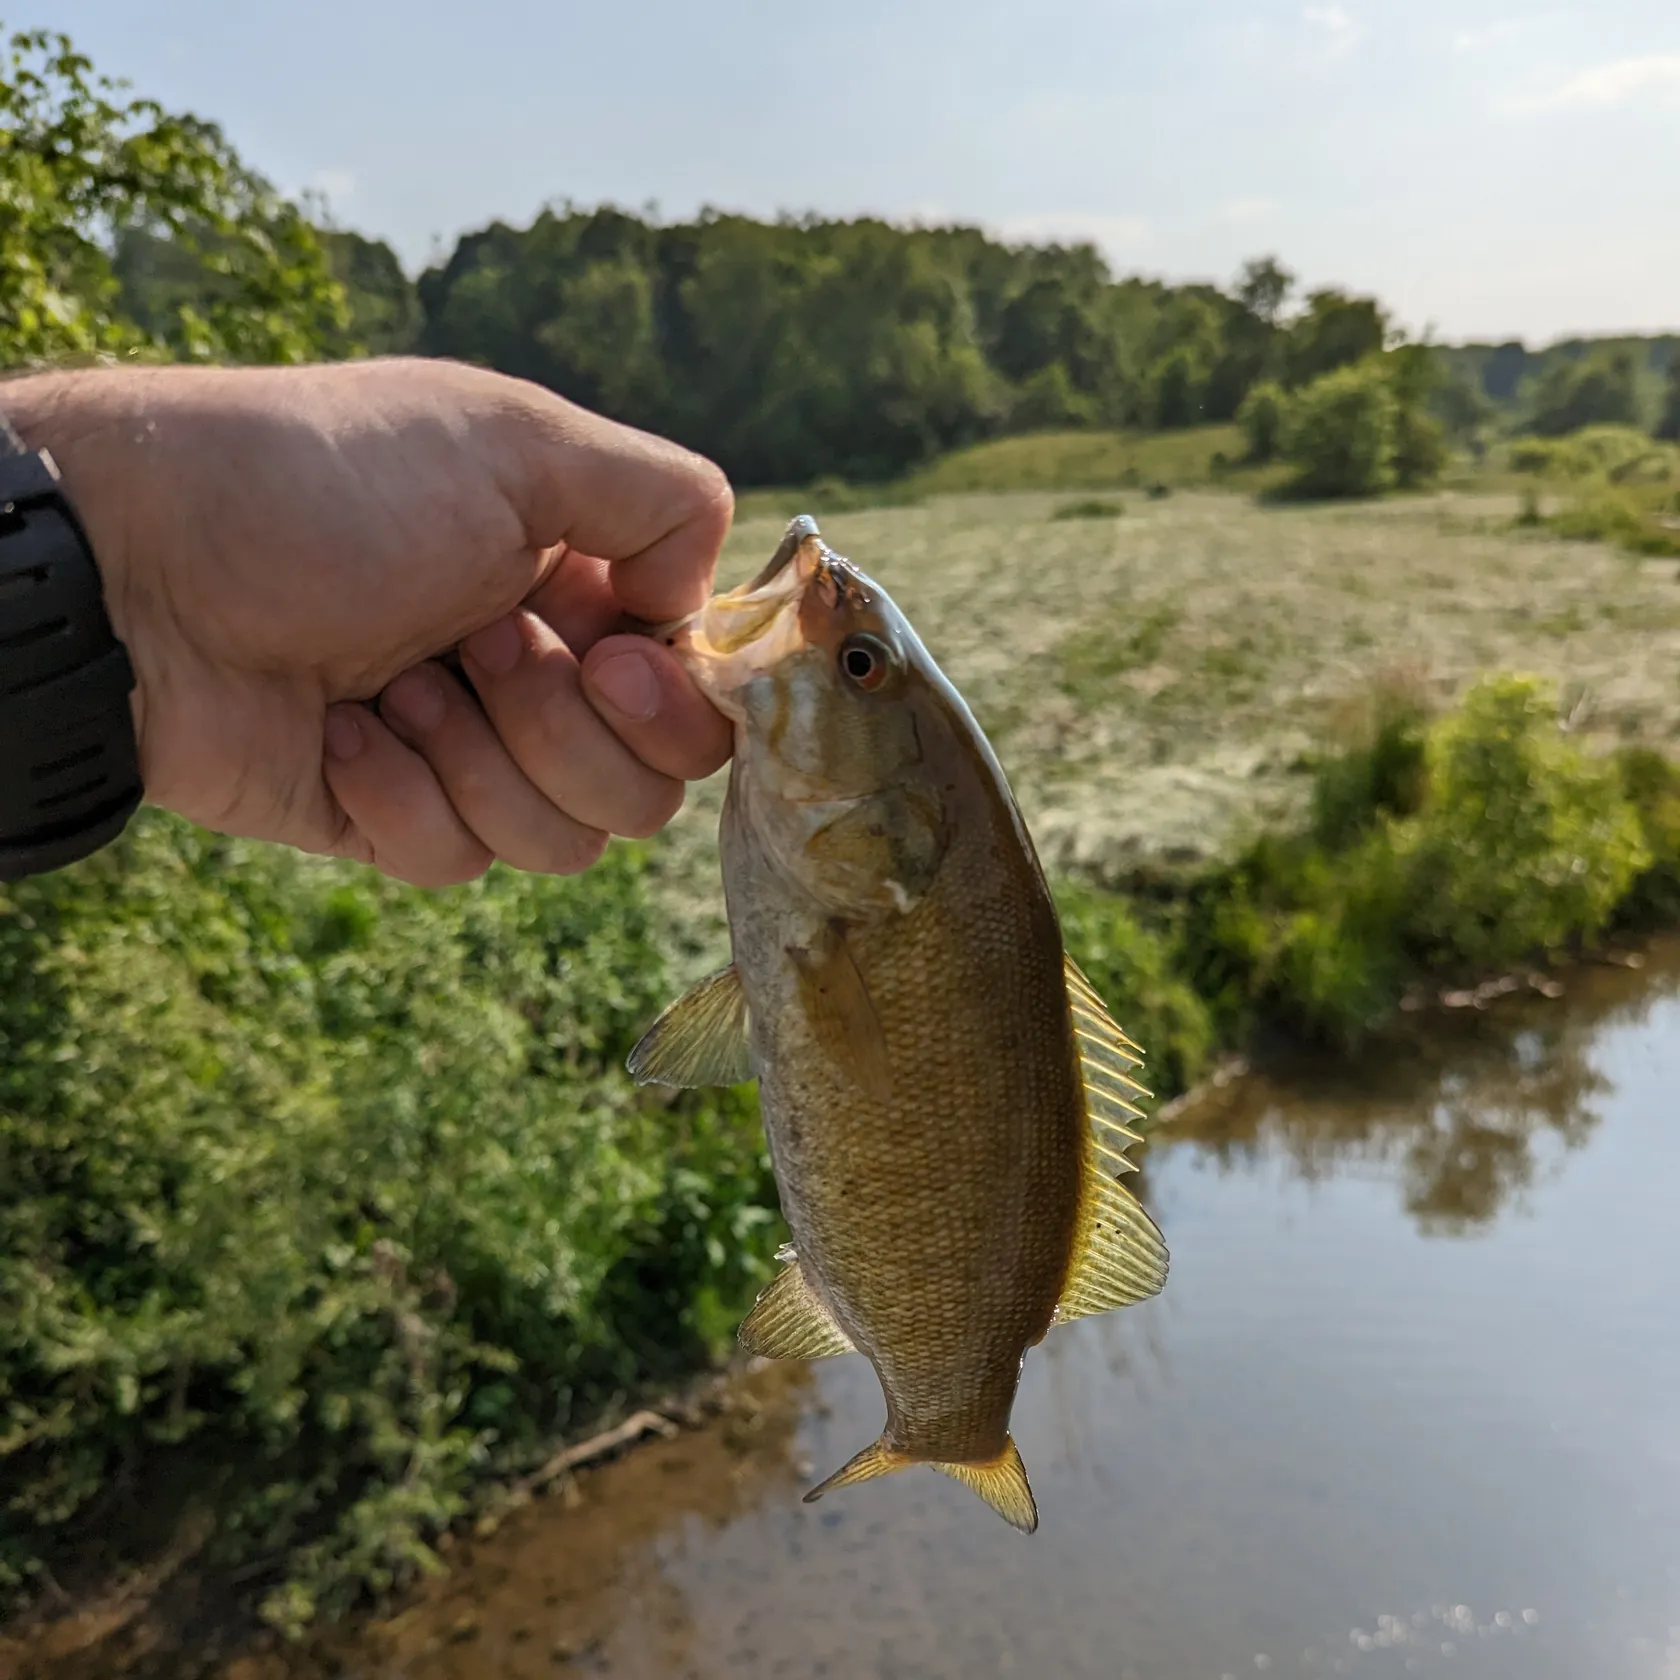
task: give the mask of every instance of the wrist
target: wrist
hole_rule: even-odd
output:
[[[60,435],[46,413],[60,393],[45,386],[24,393],[24,401],[3,403],[7,424],[0,438],[0,740],[0,880],[50,871],[87,856],[120,834],[143,795],[134,714],[134,672],[126,649],[114,632],[99,564],[42,429]]]
[[[63,495],[87,539],[101,583],[105,607],[115,637],[127,650],[137,677],[129,702],[135,734],[145,763],[145,636],[137,606],[146,586],[136,573],[134,538],[146,493],[137,471],[146,430],[128,371],[116,369],[27,375],[0,383],[0,412],[29,450],[48,453],[56,467]]]

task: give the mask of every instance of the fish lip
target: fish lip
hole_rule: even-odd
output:
[[[808,540],[815,538],[820,546],[818,570],[827,570],[837,558],[822,540],[816,520],[811,514],[801,514],[792,520],[771,559],[751,581],[710,600],[695,611],[681,618],[645,627],[644,634],[674,646],[683,641],[691,641],[695,629],[713,609],[721,604],[742,605],[777,583],[783,573],[795,560]]]
[[[745,594],[755,593],[775,580],[786,566],[790,564],[806,541],[812,538],[822,541],[816,519],[811,514],[800,514],[791,521],[777,549],[769,562],[745,588]]]

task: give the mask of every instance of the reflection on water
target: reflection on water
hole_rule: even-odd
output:
[[[739,1414],[704,1434],[654,1446],[584,1477],[577,1507],[555,1497],[523,1512],[394,1623],[312,1653],[298,1666],[247,1662],[227,1679],[502,1680],[573,1674],[680,1680],[1054,1675],[1072,1680],[1236,1680],[1240,1676],[1459,1676],[1480,1680],[1680,1680],[1680,1103],[1680,946],[1639,974],[1595,970],[1574,980],[1569,998],[1428,1023],[1394,1053],[1334,1081],[1319,1072],[1244,1081],[1161,1135],[1150,1155],[1150,1193],[1175,1253],[1172,1283],[1158,1303],[1056,1332],[1029,1361],[1014,1427],[1044,1516],[1038,1536],[1023,1540],[934,1472],[912,1472],[801,1507],[799,1491],[876,1435],[883,1410],[871,1372],[855,1357],[751,1378]]]
[[[1313,1065],[1289,1075],[1255,1075],[1209,1095],[1174,1129],[1230,1170],[1251,1170],[1262,1158],[1283,1157],[1304,1178],[1317,1179],[1368,1171],[1398,1182],[1407,1210],[1427,1232],[1460,1233],[1485,1225],[1564,1153],[1585,1145],[1602,1118],[1599,1104],[1611,1091],[1604,1072],[1593,1063],[1592,1048],[1608,1027],[1643,1017],[1653,999],[1680,985],[1680,952],[1666,946],[1653,952],[1650,967],[1582,970],[1567,1007],[1536,999],[1508,1002],[1494,1013],[1472,1010],[1417,1021],[1382,1058],[1339,1071]]]

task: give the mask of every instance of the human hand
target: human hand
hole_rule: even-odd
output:
[[[147,798],[211,828],[362,860],[422,886],[472,879],[498,857],[520,869],[569,874],[596,860],[611,834],[648,836],[679,809],[685,781],[712,773],[728,756],[728,728],[663,646],[619,631],[628,616],[659,623],[703,603],[733,504],[718,469],[681,449],[590,414],[533,385],[453,363],[401,359],[309,368],[131,368],[30,376],[0,388],[0,403],[30,446],[50,449],[99,562],[111,617],[136,669],[135,718]],[[459,643],[469,687],[436,658]]]

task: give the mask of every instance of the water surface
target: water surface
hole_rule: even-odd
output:
[[[1320,1071],[1236,1082],[1151,1147],[1145,1193],[1170,1239],[1174,1275],[1159,1302],[1056,1332],[1029,1359],[1014,1428],[1043,1513],[1037,1537],[1017,1536],[955,1483],[919,1470],[801,1506],[799,1492],[875,1436],[884,1414],[872,1373],[857,1357],[755,1379],[722,1427],[633,1454],[518,1516],[397,1625],[343,1647],[334,1671],[381,1680],[472,1680],[575,1672],[655,1679],[1054,1676],[1077,1680],[1426,1675],[1535,1680],[1675,1680],[1680,1674],[1680,1324],[1680,949],[1665,950],[1642,972],[1583,970],[1562,1002],[1524,1001],[1419,1025],[1415,1042],[1333,1080]]]

